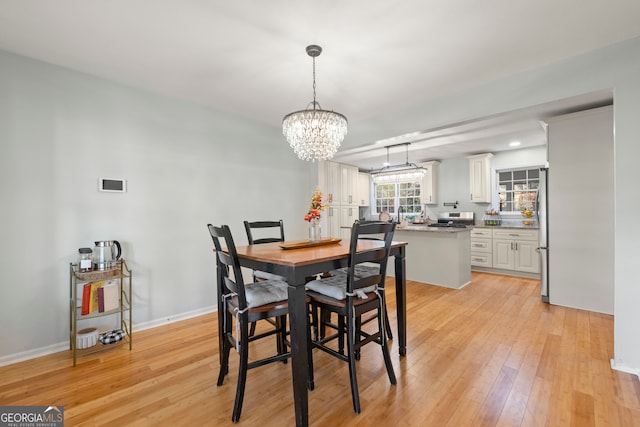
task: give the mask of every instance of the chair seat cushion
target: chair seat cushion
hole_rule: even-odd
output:
[[[379,274],[380,268],[378,264],[373,264],[369,265],[365,264],[360,264],[355,266],[355,274],[356,278],[360,278]],[[330,274],[334,276],[347,273],[348,267],[342,268],[330,271]]]
[[[269,280],[245,285],[245,291],[248,307],[253,308],[267,304],[282,301],[286,301],[288,298],[288,285],[286,282],[279,280]]]
[[[307,289],[309,289],[318,293],[328,296],[337,300],[342,300],[346,299],[346,274],[343,273],[332,276],[332,277],[311,281],[306,284]],[[358,290],[367,293],[372,292],[376,289],[376,285],[372,285]]]
[[[270,273],[258,270],[254,270],[254,277],[258,279],[267,280],[273,280],[286,281],[285,277]]]

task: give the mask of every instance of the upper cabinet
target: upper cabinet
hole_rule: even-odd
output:
[[[339,164],[340,176],[340,193],[339,204],[343,206],[358,206],[358,167],[344,164]]]
[[[358,193],[357,191],[358,205],[361,206],[370,206],[371,178],[370,174],[366,173],[359,172],[358,175]]]
[[[357,167],[338,163],[330,161],[324,161],[324,166],[320,167],[320,181],[325,184],[323,189],[325,202],[335,205],[346,206],[358,206],[359,202],[358,188],[359,180],[359,172]]]
[[[491,203],[491,169],[490,160],[494,155],[487,153],[470,156],[468,157],[469,161],[470,191],[470,198],[471,202],[480,203]]]
[[[420,186],[421,204],[438,204],[438,168],[440,162],[436,161],[422,162],[418,165],[426,169],[426,172],[422,179]]]
[[[325,161],[323,170],[320,172],[324,172],[324,188],[325,196],[323,201],[332,204],[339,204],[340,200],[340,173],[339,164],[331,161]]]

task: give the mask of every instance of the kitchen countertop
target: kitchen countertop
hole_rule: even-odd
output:
[[[539,228],[537,225],[533,226],[522,226],[524,225],[518,226],[490,226],[481,225],[477,226],[473,226],[472,228],[477,228],[498,229],[526,229],[539,230]]]
[[[430,227],[426,225],[418,224],[412,224],[405,226],[397,226],[396,229],[398,231],[411,231],[424,232],[455,233],[469,231],[471,227],[462,228],[454,227]]]
[[[533,225],[524,225],[520,222],[514,220],[513,222],[501,225],[484,225],[482,224],[471,226],[471,228],[504,229],[533,229],[538,230],[539,226],[537,222],[534,221]]]
[[[411,224],[403,227],[397,225],[396,230],[424,232],[438,232],[453,233],[466,231],[475,228],[498,229],[528,229],[539,230],[539,227],[537,223],[533,225],[525,225],[515,222],[507,224],[496,226],[483,225],[483,224],[468,226],[466,228],[448,227],[428,227],[427,225]]]

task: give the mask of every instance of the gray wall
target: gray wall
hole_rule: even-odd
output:
[[[215,305],[214,257],[206,223],[229,224],[239,244],[247,244],[242,219],[284,219],[288,238],[304,238],[307,228],[303,218],[317,180],[316,164],[298,161],[276,126],[270,128],[191,104],[169,99],[0,51],[0,272],[0,363],[28,357],[65,348],[68,343],[69,262],[76,262],[79,247],[93,246],[94,240],[117,239],[122,243],[124,256],[134,272],[134,325],[146,327],[212,310]],[[123,194],[97,192],[98,177],[126,178],[129,190]]]

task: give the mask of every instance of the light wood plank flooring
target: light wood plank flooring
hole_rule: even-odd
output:
[[[474,272],[472,284],[458,291],[408,281],[408,355],[400,359],[395,341],[391,349],[399,385],[389,385],[378,346],[370,345],[364,348],[357,368],[363,413],[356,415],[352,410],[347,365],[321,352],[314,352],[316,389],[308,394],[311,426],[361,426],[382,425],[427,426],[640,426],[640,382],[636,376],[611,370],[609,361],[613,356],[613,316],[542,304],[539,298],[539,281]],[[218,364],[216,315],[210,314],[159,328],[134,333],[133,351],[121,347],[81,358],[74,369],[68,351],[0,368],[0,405],[64,405],[66,426],[113,424],[119,426],[233,425],[230,420],[235,390],[237,355],[231,354],[231,371],[223,386],[216,387]],[[289,364],[274,364],[250,370],[240,426],[293,426],[294,418]],[[394,281],[389,281],[389,313],[395,329]],[[272,349],[270,343],[257,345],[250,350],[261,354]]]

